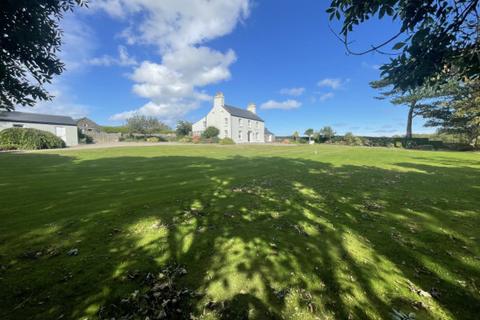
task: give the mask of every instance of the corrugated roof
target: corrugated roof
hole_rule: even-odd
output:
[[[245,109],[243,109],[227,105],[224,105],[224,109],[225,109],[233,116],[250,119],[253,120],[264,122],[264,120],[262,119],[257,115]]]
[[[0,121],[20,122],[31,123],[57,124],[64,125],[69,125],[76,126],[76,122],[72,118],[67,116],[49,115],[44,114],[28,113],[12,111],[13,112],[5,111],[0,111]]]

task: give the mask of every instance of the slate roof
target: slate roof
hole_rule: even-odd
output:
[[[269,128],[265,128],[264,133],[268,135],[275,135],[269,130],[267,129]]]
[[[227,105],[222,106],[233,116],[249,119],[263,122],[265,121],[262,119],[257,115],[245,109],[243,109]]]
[[[62,125],[67,125],[76,126],[76,122],[70,117],[66,116],[48,115],[44,114],[28,113],[12,111],[13,112],[5,111],[0,111],[0,121],[18,122],[29,123],[55,124]]]

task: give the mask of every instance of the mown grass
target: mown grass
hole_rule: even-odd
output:
[[[185,265],[188,272],[180,284],[205,295],[195,302],[195,313],[202,318],[377,319],[388,319],[393,309],[407,313],[414,312],[417,319],[476,319],[480,313],[480,155],[476,153],[429,152],[333,146],[278,147],[270,146],[163,146],[15,154],[0,154],[0,319],[95,319],[101,305],[116,301],[142,286],[141,280],[125,277],[135,271],[154,272],[172,260]],[[203,306],[210,301],[224,301],[224,307],[211,310]],[[80,250],[77,256],[66,255],[72,247]],[[434,297],[424,295],[433,291]]]

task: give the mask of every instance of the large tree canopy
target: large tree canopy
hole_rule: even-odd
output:
[[[134,115],[126,120],[126,126],[128,129],[129,133],[145,134],[163,133],[167,132],[171,132],[171,128],[167,125],[159,121],[156,117],[146,116],[138,114],[134,114]]]
[[[479,0],[390,0],[368,1],[332,0],[330,6],[327,11],[330,15],[330,19],[338,19],[342,21],[342,28],[339,36],[350,54],[363,54],[375,51],[385,53],[385,46],[392,45],[393,55],[391,61],[381,67],[382,77],[399,89],[405,90],[421,86],[436,79],[444,72],[454,73],[461,79],[469,79],[478,77],[480,73]],[[384,42],[377,44],[362,52],[353,52],[350,47],[351,41],[350,36],[355,27],[369,19],[377,16],[381,19],[385,16],[389,16],[394,20],[400,20],[401,24],[398,32]]]
[[[0,107],[11,111],[17,105],[24,105],[33,106],[37,100],[47,100],[52,98],[44,88],[45,84],[51,82],[53,76],[63,73],[65,67],[56,54],[60,50],[62,33],[59,27],[59,22],[65,12],[71,10],[78,5],[85,5],[87,0],[2,0],[0,10]]]
[[[406,105],[409,109],[407,118],[406,133],[406,138],[411,139],[413,135],[412,127],[413,125],[413,119],[417,116],[422,114],[424,110],[428,105],[424,104],[425,100],[435,97],[436,93],[434,88],[426,86],[423,86],[412,89],[406,90],[395,89],[390,82],[384,79],[376,81],[372,81],[370,84],[371,88],[383,90],[377,99],[390,99],[390,102],[395,105]]]
[[[480,147],[480,79],[462,82],[456,81],[450,81],[439,88],[436,92],[436,98],[422,109],[421,115],[427,119],[426,126],[439,127],[441,132],[459,134],[465,137],[474,147]]]

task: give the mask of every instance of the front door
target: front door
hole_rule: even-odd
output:
[[[65,143],[67,139],[66,132],[66,128],[64,127],[58,127],[54,128],[56,129],[56,136],[60,138],[61,138]]]
[[[251,142],[251,138],[252,132],[250,131],[248,131],[247,136],[247,141],[250,142]]]

